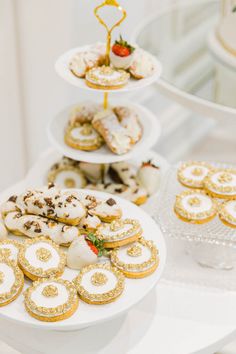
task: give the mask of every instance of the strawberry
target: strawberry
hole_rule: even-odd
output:
[[[127,41],[123,40],[122,36],[120,34],[120,39],[115,41],[115,42],[112,47],[112,52],[116,55],[122,57],[126,57],[130,55],[136,49],[130,45]]]
[[[91,241],[87,240],[86,241],[91,250],[92,250],[97,256],[99,252],[97,248]]]

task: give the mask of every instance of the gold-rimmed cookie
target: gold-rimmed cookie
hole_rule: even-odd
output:
[[[124,70],[111,68],[110,66],[103,66],[99,67],[95,67],[86,72],[86,84],[90,87],[96,89],[110,90],[114,90],[119,89],[123,87],[128,83],[130,76],[130,74],[125,71]]]
[[[222,222],[227,226],[232,228],[236,228],[236,200],[230,200],[223,202],[219,207],[219,217]]]
[[[204,187],[207,192],[213,197],[214,197],[222,199],[236,199],[236,169],[227,168],[225,169],[216,169],[209,173],[204,180]]]
[[[78,307],[79,301],[76,288],[72,283],[66,280],[55,278],[51,278],[49,279],[41,279],[33,283],[24,293],[24,299],[25,307],[27,311],[30,315],[38,320],[46,322],[53,322],[60,321],[66,319],[70,317],[74,314]]]
[[[185,162],[178,168],[177,175],[178,181],[183,185],[189,188],[203,188],[204,186],[204,179],[207,175],[208,173],[212,171],[212,167],[208,163],[199,161],[187,161],[189,162]]]
[[[37,280],[41,278],[45,278],[59,276],[64,272],[66,261],[66,256],[64,252],[60,250],[58,245],[52,241],[44,237],[40,237],[30,240],[26,240],[24,244],[24,248],[21,249],[19,253],[18,260],[20,268],[21,268],[26,276],[32,280]]]
[[[98,149],[102,146],[104,142],[102,138],[93,127],[90,123],[84,123],[84,124],[73,126],[68,126],[66,130],[64,139],[66,144],[74,149],[86,151],[93,151]]]
[[[110,256],[112,264],[120,270],[126,277],[131,278],[142,278],[151,275],[157,268],[159,264],[158,250],[152,241],[150,241],[140,238],[137,242],[115,249],[111,251]]]
[[[132,219],[121,219],[110,222],[110,223],[102,224],[97,230],[97,237],[103,240],[105,248],[114,248],[126,245],[131,243],[139,239],[142,234],[142,229],[140,224],[138,220]]]
[[[111,266],[109,263],[105,263],[101,264],[96,264],[88,266],[83,268],[78,276],[73,281],[77,289],[79,295],[82,300],[90,304],[98,305],[110,303],[116,300],[122,293],[124,289],[125,281],[124,275],[116,268]]]
[[[216,215],[218,207],[218,203],[208,195],[205,191],[201,190],[186,190],[177,195],[174,207],[174,210],[177,216],[183,221],[192,223],[197,224],[202,224],[211,221]]]
[[[0,258],[6,258],[13,261],[17,262],[19,250],[24,247],[23,244],[20,243],[14,240],[7,239],[5,240],[0,241]]]
[[[24,277],[23,273],[17,265],[15,261],[13,260],[8,259],[5,257],[0,257],[0,307],[7,305],[16,299],[20,294],[23,288],[24,284]]]

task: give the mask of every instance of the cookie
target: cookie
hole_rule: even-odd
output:
[[[2,257],[4,258],[0,258],[0,307],[8,304],[15,300],[20,294],[23,288],[24,284],[24,276],[22,272],[18,266],[17,266],[15,261]]]
[[[48,173],[47,178],[48,183],[52,183],[56,185],[61,188],[74,188],[78,189],[83,188],[87,185],[87,182],[85,177],[79,166],[79,162],[66,157],[63,157],[61,160],[52,165]]]
[[[56,188],[50,184],[48,188],[44,188],[37,190],[30,190],[20,195],[17,199],[17,205],[22,211],[24,213],[43,216],[69,225],[78,225],[81,219],[86,215],[86,211],[83,205],[78,198],[76,193],[72,191],[62,190]]]
[[[79,295],[82,300],[90,304],[98,305],[110,303],[116,300],[122,293],[124,289],[125,284],[125,280],[123,274],[116,268],[111,266],[107,263],[102,264],[96,264],[87,266],[83,268],[78,276],[73,281],[77,289]]]
[[[134,57],[129,69],[130,74],[136,79],[143,79],[149,77],[154,74],[155,68],[153,60],[153,59],[151,55],[145,51],[139,48],[137,48],[134,53]]]
[[[88,101],[80,104],[79,105],[74,107],[71,111],[69,119],[69,125],[72,126],[80,125],[86,123],[91,123],[96,113],[97,113],[103,109],[102,105],[92,102]]]
[[[119,70],[112,68],[108,66],[102,66],[100,67],[94,67],[86,72],[86,77],[85,75],[87,87],[88,86],[95,89],[112,90],[114,90],[119,89],[123,87],[128,83],[130,76],[130,74],[123,70]]]
[[[27,311],[30,315],[38,320],[46,322],[54,322],[64,320],[70,317],[74,314],[78,307],[79,301],[76,289],[74,285],[70,282],[66,280],[55,278],[51,278],[49,279],[41,279],[33,283],[24,293],[24,301],[25,307]]]
[[[109,167],[109,165],[107,164],[100,164],[84,162],[80,162],[80,168],[83,173],[88,180],[89,181],[93,183],[96,183],[104,181],[105,175],[106,174]]]
[[[219,209],[219,217],[222,222],[227,226],[234,228],[236,228],[236,200],[230,200],[228,201],[223,202],[225,203],[220,204]]]
[[[78,126],[71,126],[67,127],[64,138],[67,145],[75,149],[86,151],[93,151],[98,149],[102,146],[103,142],[103,140],[101,137],[93,127],[90,123],[85,123]]]
[[[189,222],[195,224],[202,224],[212,220],[216,215],[217,211],[218,203],[205,193],[204,191],[195,189],[197,190],[186,190],[177,195],[174,207],[174,210],[177,216],[183,221]]]
[[[117,203],[113,198],[109,198],[106,200],[100,200],[95,198],[95,201],[93,201],[87,206],[89,211],[89,214],[97,216],[101,221],[106,222],[111,222],[114,220],[120,219],[122,215],[122,211],[118,204]]]
[[[4,221],[7,228],[10,232],[18,236],[26,236],[32,238],[44,236],[49,238],[57,244],[62,245],[66,245],[70,244],[73,240],[77,238],[79,233],[77,227],[73,226],[66,225],[62,223],[36,215],[30,215],[24,214],[17,212],[12,212],[6,216]]]
[[[110,256],[112,264],[120,270],[126,277],[131,278],[142,278],[151,275],[157,268],[159,263],[158,252],[156,247],[152,241],[147,241],[142,238],[134,243],[115,249],[111,251]]]
[[[86,231],[90,231],[92,232],[96,230],[101,224],[101,220],[95,215],[86,214],[88,215],[82,219],[79,225],[79,228],[85,229]]]
[[[20,250],[18,258],[19,265],[22,270],[26,276],[32,280],[37,280],[41,278],[46,278],[56,276],[60,276],[64,271],[65,266],[66,262],[66,257],[65,253],[60,250],[59,246],[50,240],[43,237],[39,237],[31,240],[26,240],[24,244],[24,248]]]
[[[12,261],[13,261],[17,262],[18,256],[18,254],[20,250],[23,246],[24,245],[14,240],[11,240],[7,239],[9,240],[4,240],[0,241],[0,258],[6,258]]]
[[[128,130],[121,125],[117,117],[112,110],[108,109],[103,111],[96,114],[93,120],[92,124],[93,126],[103,138],[105,142],[111,151],[116,154],[121,155],[126,153],[131,150],[132,146],[133,146],[131,137],[129,134]]]
[[[104,248],[113,248],[118,247],[129,244],[137,240],[141,237],[142,233],[142,229],[140,224],[137,220],[131,219],[125,219],[121,220],[116,220],[109,224],[104,224],[99,227],[96,234],[98,238],[104,241]]]
[[[193,161],[189,161],[182,164],[181,165],[178,169],[177,174],[178,181],[183,185],[190,188],[203,188],[204,186],[204,180],[208,173],[212,171],[212,167],[208,164],[204,162]]]
[[[207,191],[211,196],[223,199],[236,199],[236,170],[232,169],[217,169],[212,171],[206,176],[206,177],[204,181],[204,186]]]

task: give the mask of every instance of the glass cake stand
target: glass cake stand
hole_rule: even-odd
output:
[[[236,83],[236,57],[230,54],[219,45],[214,37],[215,29],[219,19],[220,11],[220,2],[215,0],[200,0],[198,1],[177,1],[175,5],[171,5],[163,10],[153,14],[149,18],[145,18],[136,29],[133,35],[133,40],[139,45],[149,51],[164,63],[161,78],[156,84],[156,88],[168,97],[187,108],[206,116],[218,119],[236,118],[236,98],[232,96],[232,88]]]

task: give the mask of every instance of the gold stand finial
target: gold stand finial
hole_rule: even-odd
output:
[[[104,26],[107,32],[106,49],[106,57],[105,64],[108,65],[110,64],[110,57],[111,41],[111,37],[112,31],[122,23],[125,19],[127,15],[126,11],[122,8],[116,0],[104,0],[102,4],[98,5],[94,10],[94,13],[100,24]],[[113,25],[109,28],[107,24],[104,21],[99,15],[98,13],[101,8],[105,7],[106,6],[113,6],[117,8],[122,14],[122,17]],[[105,110],[108,106],[108,94],[107,91],[104,95],[104,108]]]

